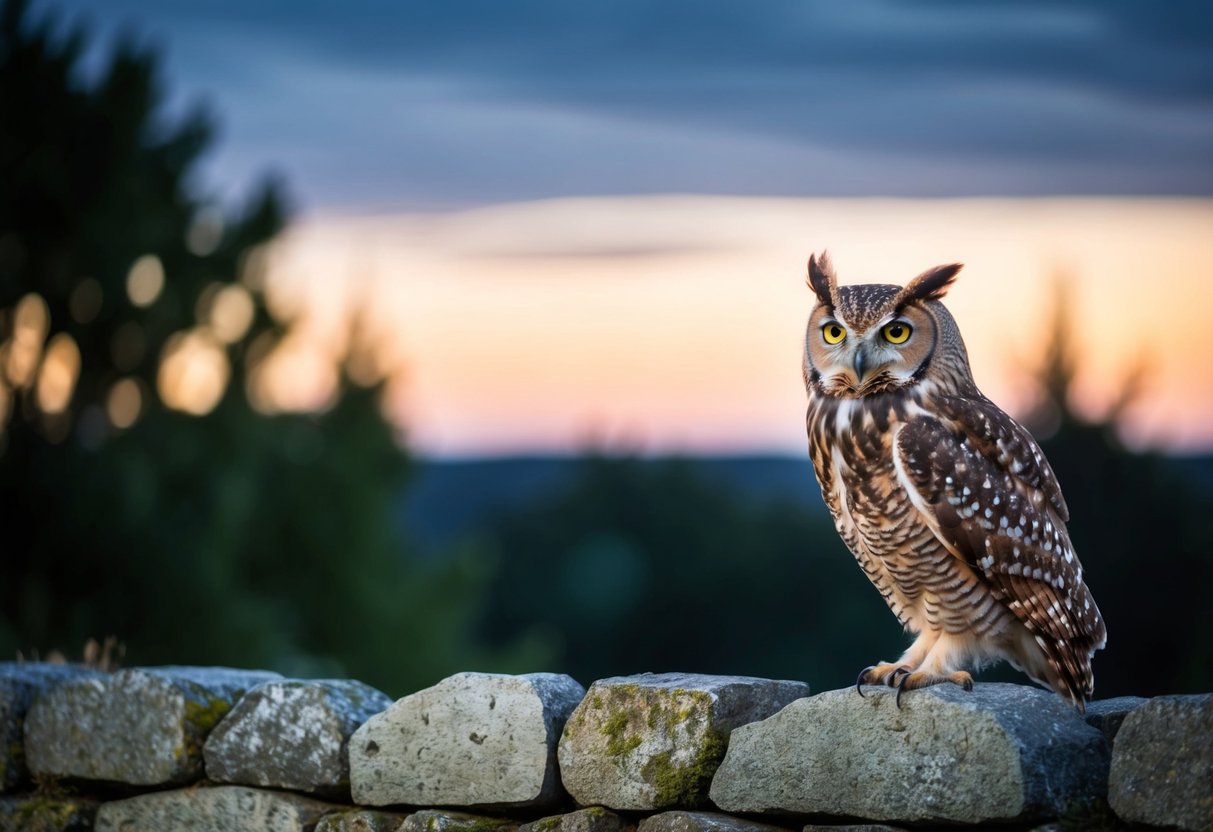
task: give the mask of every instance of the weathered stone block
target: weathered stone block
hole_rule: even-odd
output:
[[[210,788],[193,788],[151,793],[103,804],[97,812],[95,832],[160,832],[164,830],[188,830],[192,832],[311,832],[321,817],[340,807],[287,793],[256,789],[240,786],[219,786]]]
[[[28,780],[24,749],[24,723],[28,711],[37,696],[67,681],[100,676],[100,672],[73,665],[32,662],[0,662],[0,792],[6,792],[16,788]]]
[[[786,828],[713,812],[676,810],[665,812],[642,819],[638,826],[638,832],[785,832]]]
[[[567,675],[540,673],[517,676],[461,672],[432,687],[400,699],[385,712],[373,717],[354,733],[349,746],[351,791],[355,803],[374,806],[382,805],[532,807],[552,805],[562,797],[555,750],[563,725],[584,694],[584,688]]]
[[[509,819],[453,811],[435,810],[422,810],[409,815],[403,828],[403,832],[514,832],[518,826],[517,822]]]
[[[29,796],[0,798],[0,832],[84,832],[92,829],[98,806],[97,802],[89,799],[66,797]]]
[[[315,827],[315,832],[402,832],[407,816],[406,814],[366,809],[353,809],[325,815]]]
[[[1100,809],[1105,790],[1110,755],[1106,738],[1055,694],[1022,685],[983,683],[970,693],[948,683],[903,695],[899,710],[892,688],[866,688],[862,697],[851,687],[796,701],[772,718],[734,731],[727,755],[712,784],[711,797],[722,810],[737,812],[784,812],[915,823],[978,822],[997,820],[1027,822]]]
[[[1112,757],[1108,800],[1116,814],[1126,821],[1194,830],[1213,830],[1213,694],[1156,697],[1127,715],[1117,735]]]
[[[128,669],[97,677],[66,682],[37,698],[27,714],[25,728],[27,765],[33,774],[141,785],[182,784],[201,778],[203,771],[202,745],[209,733],[245,691],[278,674],[222,668],[162,667]]]
[[[248,691],[210,734],[203,748],[207,778],[219,782],[287,789],[338,798],[349,796],[349,770],[348,741],[353,732],[371,717],[387,709],[393,700],[381,692],[356,680],[273,680]]]
[[[651,810],[677,806],[694,808],[705,802],[711,777],[724,755],[730,732],[736,727],[768,717],[793,700],[809,695],[806,683],[740,677],[668,673],[609,678],[595,682],[567,724],[559,748],[561,777],[570,794],[581,804],[597,804],[620,810]]]
[[[518,832],[622,832],[629,827],[628,822],[616,814],[602,807],[595,806],[564,814],[546,817],[536,821],[524,824],[518,828]]]
[[[1143,697],[1125,696],[1104,700],[1098,700],[1087,703],[1085,717],[1087,723],[1101,730],[1112,744],[1126,716],[1134,710],[1149,701]]]

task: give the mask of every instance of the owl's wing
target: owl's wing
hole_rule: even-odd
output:
[[[1068,514],[1055,477],[1031,435],[988,400],[952,400],[943,402],[936,415],[919,415],[904,423],[897,435],[896,461],[903,481],[910,487],[913,501],[941,542],[985,579],[996,597],[1022,621],[1073,694],[1090,694],[1093,683],[1089,662],[1092,650],[1103,646],[1106,636],[1101,616],[1082,578],[1082,567],[1074,553],[1065,525]]]

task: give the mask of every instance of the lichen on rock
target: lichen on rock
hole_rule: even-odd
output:
[[[868,688],[862,697],[852,688],[826,692],[794,703],[769,719],[735,731],[726,756],[712,783],[712,800],[725,811],[810,815],[919,823],[1028,822],[1101,811],[1109,754],[1106,738],[1057,695],[1035,688],[986,682],[970,693],[952,685],[941,685],[902,696],[899,707],[894,689]]]
[[[1213,830],[1213,693],[1156,697],[1127,715],[1116,736],[1108,781],[1109,801],[1116,814],[1126,821],[1194,830]]]
[[[99,804],[95,800],[64,795],[32,795],[34,796],[0,798],[0,832],[82,832],[93,829],[93,822]]]
[[[371,718],[352,736],[349,747],[351,793],[355,802],[373,806],[394,805],[515,808],[555,806],[564,796],[556,761],[556,744],[567,719],[584,695],[584,688],[568,676],[544,673],[519,675],[462,673],[397,701],[382,713]]]
[[[569,792],[582,804],[599,804],[618,810],[640,810],[679,806],[694,807],[704,804],[713,773],[724,755],[730,730],[742,724],[766,717],[793,700],[808,694],[808,686],[797,682],[685,674],[646,674],[596,681],[565,728],[559,751],[562,777]]]
[[[27,762],[31,773],[55,777],[147,786],[182,784],[201,778],[203,771],[202,747],[208,734],[247,690],[278,675],[262,671],[244,671],[225,668],[164,667],[121,670],[115,673],[65,682],[37,699],[28,712],[25,725]]]
[[[0,662],[0,793],[11,791],[29,780],[24,747],[24,729],[26,716],[36,697],[67,681],[99,677],[101,672],[74,665],[33,662]]]
[[[207,777],[216,781],[295,790],[329,797],[349,799],[348,741],[354,732],[371,717],[392,705],[389,696],[355,680],[270,680],[249,691],[210,735],[204,747]]]

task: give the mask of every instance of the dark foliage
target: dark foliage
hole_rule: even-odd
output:
[[[251,365],[285,335],[290,323],[275,320],[265,304],[258,252],[282,227],[286,215],[280,189],[273,181],[259,187],[243,207],[227,211],[198,196],[197,167],[214,131],[201,110],[176,121],[162,114],[156,55],[128,41],[120,43],[96,79],[83,78],[78,62],[87,34],[63,31],[51,15],[36,21],[23,2],[9,0],[0,15],[0,387],[5,420],[0,420],[0,653],[81,646],[88,637],[113,634],[126,643],[128,663],[212,663],[269,667],[300,675],[350,674],[400,694],[470,665],[494,666],[505,659],[479,651],[470,638],[470,616],[486,574],[483,559],[469,551],[422,564],[413,558],[392,510],[411,468],[379,410],[379,390],[344,383],[336,404],[325,413],[266,416],[254,410],[245,392]],[[222,395],[206,415],[191,415],[163,406],[157,394],[163,356],[179,333],[200,332],[221,350],[231,375]],[[228,343],[206,334],[208,298],[224,287],[240,287],[254,307],[249,327]],[[75,344],[80,365],[66,406],[49,406],[38,389],[55,339]],[[163,287],[149,304],[135,304],[127,279],[134,262],[151,253],[162,265]],[[137,385],[142,405],[137,421],[115,420],[106,403],[121,380]],[[40,364],[26,372],[8,359],[22,336]],[[33,310],[46,326],[23,326],[18,309]],[[210,241],[198,242],[199,224],[210,223]]]
[[[502,570],[484,619],[484,631],[502,640],[536,630],[555,647],[559,665],[584,679],[647,670],[695,670],[806,679],[818,690],[850,684],[863,665],[898,656],[908,640],[843,545],[825,515],[807,510],[802,500],[745,499],[705,478],[702,463],[596,458],[582,460],[578,482],[527,507],[514,507],[486,525],[486,534],[500,552]],[[1091,588],[1109,627],[1109,647],[1095,656],[1096,697],[1206,691],[1213,687],[1213,607],[1204,596],[1213,576],[1213,532],[1208,467],[1126,449],[1117,438],[1116,423],[1135,395],[1135,376],[1127,380],[1124,394],[1104,418],[1092,423],[1079,419],[1067,402],[1076,364],[1062,292],[1059,313],[1039,372],[1041,400],[1026,420],[1038,434],[1061,482],[1072,514],[1070,530]],[[983,671],[981,679],[1025,681],[1023,676],[1004,666]],[[805,458],[804,477],[814,476]]]

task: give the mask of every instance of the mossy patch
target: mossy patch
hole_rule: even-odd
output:
[[[559,815],[542,818],[535,821],[529,825],[531,832],[552,832],[560,827],[562,823],[562,816]]]
[[[82,830],[91,829],[96,810],[96,804],[58,797],[34,796],[0,809],[0,830],[21,830],[25,832],[62,832],[66,830]]]
[[[184,720],[183,729],[185,737],[185,745],[180,749],[181,755],[175,754],[178,758],[182,755],[193,761],[200,761],[202,757],[202,747],[208,735],[218,723],[232,709],[232,702],[218,697],[205,697],[197,700],[187,697],[184,702]]]
[[[705,803],[711,781],[724,756],[727,746],[727,739],[717,732],[709,730],[702,739],[700,748],[693,760],[682,766],[674,763],[670,752],[662,752],[653,756],[642,769],[641,774],[646,783],[654,788],[656,806],[683,806],[695,808]]]
[[[458,813],[447,813],[423,810],[425,815],[424,820],[426,832],[500,832],[504,829],[512,829],[517,826],[516,822],[507,819],[469,815]]]
[[[602,724],[600,732],[607,737],[607,752],[610,756],[617,757],[632,751],[642,743],[642,737],[638,734],[626,735],[630,716],[624,711],[620,710],[616,712]]]

